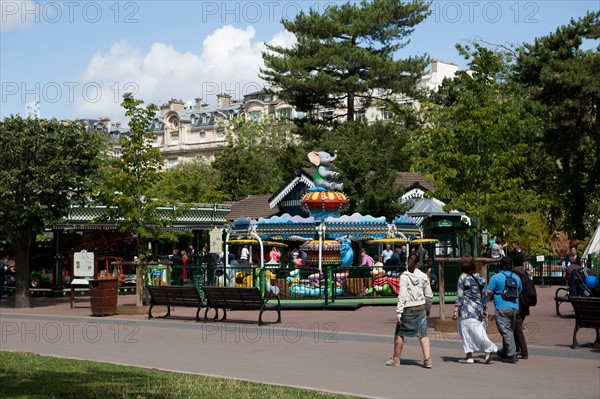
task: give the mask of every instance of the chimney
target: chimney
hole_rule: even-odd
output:
[[[217,95],[217,107],[220,108],[226,107],[230,105],[231,103],[231,96],[227,94],[222,93]]]
[[[106,131],[110,131],[110,118],[106,116],[102,116],[104,117],[100,117],[99,120],[102,124],[105,127]]]
[[[172,111],[178,112],[179,113],[185,110],[185,103],[180,99],[171,99],[169,102],[169,109]]]
[[[197,97],[193,100],[195,100],[195,107],[196,111],[200,111],[202,108],[202,99],[201,97]]]

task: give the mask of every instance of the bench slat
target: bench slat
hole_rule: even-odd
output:
[[[228,309],[233,310],[260,310],[258,323],[262,325],[262,314],[265,309],[272,310],[276,310],[278,314],[278,318],[277,322],[281,322],[279,297],[276,297],[277,305],[266,307],[266,301],[262,296],[257,288],[243,287],[201,287],[207,300],[207,305],[205,313],[205,322],[207,319],[207,313],[210,308],[215,309],[216,314],[214,319],[218,318],[218,309],[223,310],[223,318],[220,320],[226,320],[226,312]]]
[[[151,297],[151,304],[148,315],[148,318],[152,318],[152,306],[159,305],[167,306],[167,313],[164,317],[170,316],[170,307],[173,306],[196,307],[198,309],[196,313],[196,321],[199,321],[199,313],[202,306],[202,298],[199,291],[194,287],[168,286],[149,286],[147,287]]]

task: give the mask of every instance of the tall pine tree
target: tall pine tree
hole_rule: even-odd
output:
[[[338,109],[345,106],[347,110],[346,119],[350,121],[354,120],[356,102],[367,104],[376,99],[387,102],[391,108],[398,104],[389,97],[393,94],[412,95],[428,61],[426,56],[396,59],[398,51],[408,43],[407,37],[414,31],[414,27],[429,15],[429,3],[422,0],[415,0],[409,3],[399,0],[363,0],[359,5],[348,3],[338,6],[329,6],[322,15],[312,9],[307,13],[301,13],[293,20],[282,20],[285,29],[294,34],[297,41],[292,48],[269,45],[263,55],[266,68],[261,70],[261,76],[277,90],[281,89],[280,96],[301,111],[312,111],[319,107]]]

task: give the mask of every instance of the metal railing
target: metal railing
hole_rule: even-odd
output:
[[[258,287],[264,296],[276,294],[283,299],[317,299],[334,302],[339,298],[373,298],[396,297],[398,294],[400,275],[404,270],[404,266],[364,267],[343,268],[339,265],[323,266],[321,274],[316,267],[293,268],[286,265],[273,268],[263,268],[248,266],[228,266],[199,263],[195,265],[179,266],[165,265],[167,278],[158,279],[158,284],[181,285],[193,285],[199,288],[205,286]],[[428,274],[435,297],[439,295],[439,287],[443,287],[445,297],[456,295],[456,284],[461,273],[458,259],[438,259],[420,268]],[[526,266],[536,285],[555,286],[565,285],[561,259],[550,258],[538,263],[534,258],[528,258]],[[485,270],[487,281],[500,270],[499,262],[488,260]],[[152,279],[151,266],[147,266],[143,284],[157,284],[157,279]],[[600,270],[600,264],[594,264],[596,275]],[[187,278],[182,278],[182,268],[187,270]]]

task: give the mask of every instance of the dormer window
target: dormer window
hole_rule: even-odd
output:
[[[256,122],[262,122],[262,111],[260,110],[253,110],[248,112],[248,116],[249,120]]]
[[[192,114],[190,118],[192,126],[196,126],[198,123],[200,119],[198,115],[194,114]]]

